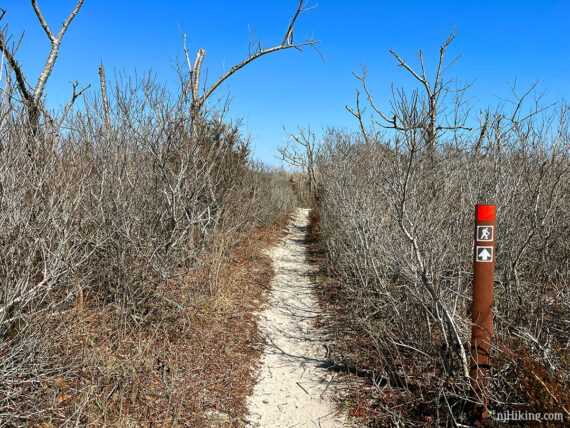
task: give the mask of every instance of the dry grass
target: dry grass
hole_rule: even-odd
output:
[[[167,303],[156,317],[143,324],[125,320],[119,309],[110,305],[102,308],[91,303],[91,295],[84,296],[83,308],[78,301],[74,306],[46,324],[46,332],[57,332],[59,360],[53,364],[70,367],[70,377],[58,379],[55,383],[31,385],[30,394],[36,397],[37,409],[53,408],[40,418],[30,418],[35,409],[27,408],[21,411],[28,416],[28,424],[42,427],[78,424],[82,426],[239,426],[246,412],[245,397],[251,393],[255,379],[254,369],[262,351],[261,338],[257,329],[257,318],[254,313],[266,298],[266,291],[273,274],[270,258],[263,251],[279,239],[286,217],[271,227],[257,228],[234,248],[221,268],[219,289],[215,295],[198,300],[191,298],[199,287],[208,288],[209,269],[196,270],[188,279],[185,287],[166,287],[161,291]],[[205,289],[201,296],[208,296]]]

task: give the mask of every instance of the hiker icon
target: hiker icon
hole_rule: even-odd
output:
[[[484,241],[489,242],[493,241],[493,226],[477,226],[477,241]]]

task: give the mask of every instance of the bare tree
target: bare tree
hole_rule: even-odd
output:
[[[73,91],[72,96],[62,115],[56,123],[43,106],[43,98],[45,87],[55,64],[63,38],[69,26],[83,5],[84,0],[79,0],[72,11],[63,23],[57,35],[53,33],[42,13],[36,0],[31,0],[32,7],[43,29],[51,44],[51,49],[35,86],[31,86],[26,78],[21,66],[15,56],[22,39],[21,37],[17,43],[10,46],[10,38],[0,30],[0,50],[6,58],[9,65],[16,78],[17,87],[27,111],[32,131],[37,134],[41,116],[43,115],[49,119],[52,124],[56,125],[56,130],[59,129],[74,102],[89,86],[77,90],[78,86],[77,81],[73,85]],[[4,12],[0,18],[0,21],[4,15]]]
[[[280,155],[278,158],[287,164],[296,168],[300,168],[307,178],[310,195],[314,199],[317,195],[316,153],[318,149],[318,144],[315,135],[308,126],[306,130],[299,126],[298,127],[299,134],[289,134],[290,139],[285,147],[278,147],[278,151]]]
[[[394,108],[391,115],[384,113],[375,103],[367,85],[366,76],[366,68],[363,67],[361,75],[353,74],[361,82],[371,108],[380,116],[380,120],[374,122],[381,127],[398,131],[422,130],[426,149],[432,154],[437,147],[438,138],[442,131],[472,130],[465,125],[466,118],[455,115],[452,125],[443,125],[439,119],[442,113],[442,104],[448,92],[453,92],[457,94],[464,92],[470,85],[469,83],[459,88],[451,89],[450,82],[443,78],[444,73],[462,56],[457,56],[448,63],[444,64],[445,54],[456,36],[454,30],[439,48],[439,57],[434,78],[430,81],[424,63],[424,57],[422,49],[417,52],[420,62],[420,71],[415,70],[393,50],[388,50],[398,62],[398,66],[403,67],[420,83],[424,90],[425,99],[420,99],[419,94],[415,91],[412,96],[412,103],[420,102],[422,108],[419,115],[415,116],[413,121],[400,115],[407,109],[398,108],[398,102],[405,102],[405,97],[403,92],[398,93],[398,97],[394,96]],[[357,90],[356,111],[346,105],[347,110],[358,119],[365,138],[368,138],[363,122],[362,114],[365,112],[359,108],[359,94]]]

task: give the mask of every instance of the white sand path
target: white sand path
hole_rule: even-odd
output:
[[[323,333],[314,327],[313,323],[320,310],[315,297],[312,292],[312,284],[308,276],[311,268],[306,258],[304,241],[309,210],[299,209],[295,215],[287,236],[271,253],[275,272],[267,307],[260,315],[260,328],[266,341],[259,378],[252,395],[248,398],[249,420],[248,427],[345,427],[349,425],[345,417],[337,415],[334,404],[328,396],[333,386],[329,383],[333,376],[322,367],[326,362],[326,349],[320,340]]]

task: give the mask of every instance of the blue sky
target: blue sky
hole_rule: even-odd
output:
[[[310,48],[301,53],[294,50],[282,51],[262,58],[234,75],[218,94],[228,90],[232,97],[231,117],[244,119],[244,132],[251,134],[256,157],[275,166],[276,147],[284,142],[283,126],[294,132],[297,123],[318,131],[327,126],[356,127],[355,121],[345,109],[346,104],[352,105],[359,82],[350,74],[367,64],[369,85],[379,105],[389,110],[390,86],[410,88],[415,86],[413,79],[397,66],[387,49],[393,49],[413,65],[417,65],[415,51],[423,49],[428,70],[434,70],[439,45],[455,26],[457,35],[449,55],[462,53],[462,58],[448,73],[449,78],[476,79],[469,93],[479,107],[496,104],[509,95],[507,80],[517,78],[522,88],[540,79],[548,100],[568,99],[570,89],[570,1],[443,1],[321,0],[315,9],[300,18],[296,27],[295,42],[310,37],[320,40],[319,49],[326,62]],[[184,58],[178,24],[188,36],[188,46],[192,52],[203,47],[207,52],[204,64],[211,81],[247,55],[251,28],[265,47],[281,42],[297,0],[259,1],[197,1],[193,0],[135,1],[85,0],[84,5],[65,36],[55,68],[46,89],[50,106],[67,102],[71,91],[70,80],[98,87],[97,67],[102,59],[111,78],[113,69],[142,72],[151,69],[174,87],[177,78],[172,64]],[[34,14],[29,0],[0,0],[0,6],[8,11],[3,20],[12,34],[26,33],[17,56],[28,78],[34,83],[49,52],[49,43]],[[55,33],[74,6],[74,0],[37,0]]]

